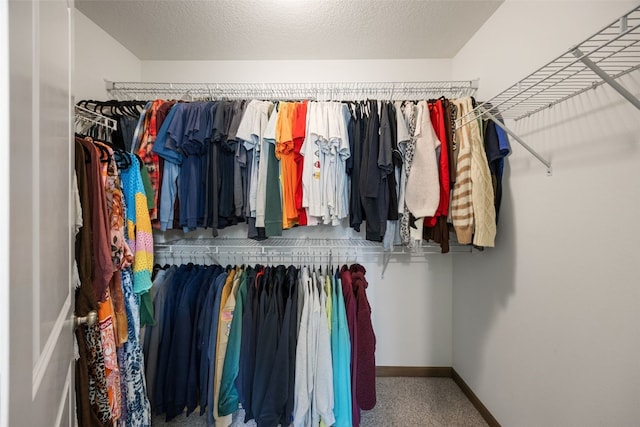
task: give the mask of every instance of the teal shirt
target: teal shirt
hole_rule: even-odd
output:
[[[346,313],[345,305],[340,277],[332,275],[333,287],[333,310],[331,320],[332,324],[331,335],[331,345],[333,364],[334,403],[335,427],[352,427],[351,386],[350,366],[351,360],[351,345]]]
[[[241,343],[242,321],[247,292],[247,273],[245,269],[241,275],[239,288],[236,298],[236,305],[233,313],[222,373],[219,399],[218,404],[218,414],[221,416],[229,415],[238,410],[239,402],[239,394],[235,383],[239,370],[239,366]]]

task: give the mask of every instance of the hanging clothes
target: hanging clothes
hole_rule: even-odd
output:
[[[211,229],[215,237],[219,229],[247,222],[247,237],[258,240],[282,235],[284,230],[299,226],[342,225],[349,216],[348,225],[358,232],[366,220],[364,238],[382,243],[386,251],[399,244],[415,247],[430,239],[440,244],[444,253],[448,252],[450,229],[455,231],[459,243],[492,246],[495,235],[490,219],[494,217],[502,192],[497,179],[503,152],[508,153],[506,136],[487,124],[488,145],[482,128],[475,123],[466,124],[456,131],[456,118],[467,115],[471,98],[440,99],[398,102],[380,101],[349,102],[283,101],[229,100],[183,102],[156,100],[144,105],[132,138],[134,150],[140,155],[141,176],[152,226],[164,230],[179,228],[186,232],[202,227]],[[117,101],[109,108],[121,109]],[[467,204],[467,195],[476,208]]]
[[[425,218],[424,223],[423,238],[428,241],[432,240],[440,244],[443,253],[449,253],[449,228],[447,222],[449,210],[451,186],[451,162],[450,158],[451,154],[450,126],[450,122],[447,118],[446,100],[439,99],[429,103],[429,111],[432,124],[437,137],[440,142],[440,148],[437,152],[438,160],[438,167],[440,187],[440,197],[438,207],[434,216]]]
[[[472,185],[471,174],[471,146],[470,127],[465,125],[456,132],[457,138],[457,145],[456,176],[455,183],[452,194],[451,207],[451,211],[452,223],[455,229],[458,242],[465,244],[471,243],[474,224],[474,214],[471,189]],[[453,101],[458,110],[458,117],[465,117],[469,112],[468,108],[469,104],[463,100]]]
[[[352,351],[348,324],[347,320],[345,300],[343,295],[342,280],[338,269],[335,274],[331,276],[334,307],[331,318],[331,347],[333,366],[334,404],[334,413],[337,426],[343,426],[348,427],[353,425],[351,402],[352,402],[351,378],[350,374],[351,356]]]
[[[374,101],[369,101],[366,107],[367,114],[369,118],[363,141],[362,156],[359,183],[360,195],[366,221],[366,239],[373,241],[381,241],[386,227],[386,211],[381,211],[381,206],[386,206],[386,202],[388,195],[388,188],[386,182],[386,174],[381,171],[378,164],[380,148],[379,143],[379,127],[378,104]]]
[[[150,426],[150,407],[146,397],[142,349],[140,342],[141,316],[145,322],[153,322],[153,312],[146,303],[147,297],[134,293],[135,278],[131,268],[150,261],[144,251],[145,245],[152,246],[148,206],[144,192],[140,165],[135,157],[102,141],[95,141],[90,138],[76,137],[76,176],[83,223],[76,242],[76,260],[80,281],[76,299],[76,314],[83,317],[91,310],[97,311],[98,325],[76,328],[76,336],[80,356],[76,368],[76,388],[79,425]],[[136,234],[142,232],[145,215],[148,226],[148,241],[136,245]],[[131,198],[128,192],[132,178],[136,183],[137,193]],[[138,204],[138,213],[132,213],[127,204],[128,198],[134,207]],[[136,227],[136,232],[130,233],[131,226]],[[139,288],[144,290],[144,283],[139,283]],[[145,309],[141,315],[141,300]]]
[[[154,297],[155,309],[163,313],[158,324],[149,330],[148,348],[146,342],[147,378],[155,370],[152,401],[155,411],[172,420],[187,408],[187,416],[198,404],[209,425],[227,425],[240,403],[245,411],[245,422],[254,419],[259,427],[286,425],[353,425],[353,411],[375,406],[375,388],[357,393],[355,379],[359,374],[362,388],[366,387],[376,357],[366,352],[375,352],[375,337],[371,324],[371,312],[366,297],[365,269],[358,265],[342,268],[341,278],[355,285],[346,293],[332,271],[291,266],[222,267],[188,264],[157,272],[158,292]],[[349,325],[364,337],[361,349],[352,352]],[[351,371],[352,356],[362,363],[362,371]],[[350,321],[347,317],[346,300],[349,305]]]
[[[496,226],[494,196],[490,172],[482,140],[480,124],[480,120],[473,120],[465,126],[469,126],[469,131],[466,135],[470,137],[471,155],[471,162],[472,198],[475,221],[474,228],[473,245],[481,247],[493,247],[496,233]],[[472,98],[466,98],[467,107],[469,112],[473,109]]]
[[[78,354],[75,366],[76,405],[78,424],[82,426],[113,426],[109,401],[103,355],[99,335],[99,325],[89,326],[83,325],[75,329],[75,333],[78,346]],[[79,194],[79,199],[82,211],[82,226],[76,236],[76,260],[78,267],[80,286],[76,289],[74,313],[78,316],[85,316],[91,311],[97,310],[97,299],[91,278],[93,269],[92,244],[92,224],[90,196],[90,182],[95,182],[95,177],[90,181],[87,175],[95,172],[97,158],[95,152],[82,143],[82,138],[75,138],[75,165]]]
[[[496,218],[496,225],[498,221],[502,197],[502,182],[505,158],[511,153],[510,145],[505,132],[492,121],[484,121],[484,145],[488,163],[492,178],[494,194]]]
[[[280,164],[280,175],[282,202],[282,225],[283,229],[288,229],[298,224],[298,212],[295,202],[295,197],[297,186],[297,165],[294,152],[293,133],[293,122],[295,117],[296,107],[296,103],[286,102],[279,103],[279,110],[276,128],[275,156]]]
[[[350,178],[350,186],[349,225],[360,233],[360,227],[364,219],[361,199],[360,194],[360,172],[362,155],[361,154],[363,134],[366,127],[366,121],[363,115],[361,104],[350,104],[351,110],[351,117],[349,133],[349,140],[351,156],[347,159],[346,170]]]

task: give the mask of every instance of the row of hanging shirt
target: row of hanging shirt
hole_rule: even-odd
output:
[[[376,405],[375,371],[375,335],[371,321],[371,310],[366,294],[367,282],[364,267],[358,264],[345,265],[333,272],[293,266],[220,267],[188,264],[159,269],[154,281],[154,309],[157,314],[157,324],[146,327],[144,351],[149,398],[156,413],[166,415],[167,422],[186,411],[187,417],[199,406],[201,415],[207,414],[207,425],[228,426],[234,413],[241,407],[245,414],[245,422],[255,419],[258,426],[318,426],[357,427],[360,423],[360,409],[369,410]]]
[[[447,253],[450,231],[454,231],[459,243],[493,247],[500,199],[503,163],[510,150],[506,134],[492,124],[471,120],[456,130],[456,117],[465,117],[473,107],[472,97],[453,100],[441,99],[416,102],[279,102],[234,100],[190,103],[158,100],[146,104],[135,132],[132,149],[140,155],[149,172],[154,195],[151,216],[155,228],[181,228],[187,231],[200,227],[218,229],[246,221],[248,225],[248,237],[258,239],[281,235],[283,230],[294,226],[347,223],[358,232],[365,222],[365,236],[368,240],[383,241],[386,248],[401,244],[412,246],[424,239],[437,241]]]
[[[75,206],[77,286],[74,311],[77,316],[85,316],[91,311],[97,311],[98,324],[78,326],[75,331],[78,348],[76,370],[76,401],[79,427],[151,425],[151,412],[144,384],[140,335],[140,325],[154,323],[150,294],[153,259],[152,232],[142,177],[147,173],[136,156],[89,137],[75,136]]]

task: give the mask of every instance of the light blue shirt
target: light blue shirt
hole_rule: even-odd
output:
[[[351,346],[341,281],[339,276],[332,275],[333,302],[331,338],[331,348],[332,358],[334,362],[333,369],[334,403],[335,427],[352,427],[351,394],[351,377],[350,373],[351,351]]]

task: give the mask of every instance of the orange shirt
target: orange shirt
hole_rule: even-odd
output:
[[[279,106],[279,111],[278,120],[276,124],[276,156],[280,161],[280,180],[282,192],[282,219],[283,229],[287,229],[292,227],[298,223],[298,211],[295,204],[295,196],[297,184],[297,167],[295,159],[293,136],[293,123],[296,107],[296,103],[288,102],[282,102]]]

